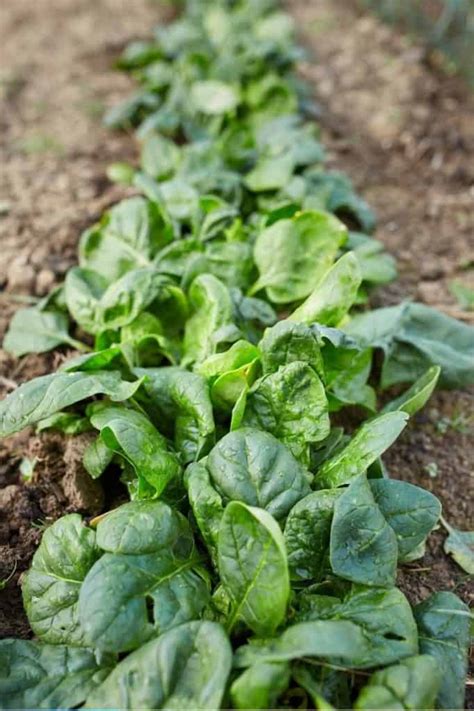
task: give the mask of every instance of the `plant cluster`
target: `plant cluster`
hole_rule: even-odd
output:
[[[389,477],[380,458],[439,383],[450,388],[474,381],[474,330],[421,304],[409,303],[350,316],[351,307],[365,303],[370,286],[395,278],[394,261],[371,235],[375,217],[344,176],[326,169],[314,122],[308,89],[293,74],[299,56],[291,19],[269,0],[228,2],[189,0],[181,18],[156,32],[153,42],[132,42],[119,61],[138,80],[141,90],[107,116],[111,126],[136,126],[141,146],[140,168],[115,164],[109,175],[136,188],[137,194],[112,207],[79,240],[79,265],[67,273],[64,283],[36,306],[16,312],[3,345],[16,356],[67,345],[81,352],[56,371],[21,385],[0,404],[0,434],[4,437],[32,425],[69,434],[90,433],[83,464],[93,479],[113,470],[128,490],[131,501],[86,523],[78,514],[66,515],[47,528],[22,585],[24,605],[36,641],[10,639],[0,642],[0,707],[185,708],[462,708],[471,615],[457,595],[439,591],[413,609],[396,583],[397,566],[422,556],[425,540],[440,518],[441,504],[429,491]],[[380,409],[378,390],[405,382],[409,389]],[[345,431],[339,411],[355,405],[361,424],[355,432]]]

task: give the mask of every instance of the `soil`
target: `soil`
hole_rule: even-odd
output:
[[[444,75],[423,48],[371,16],[359,12],[350,0],[291,0],[288,4],[303,32],[302,40],[314,56],[303,64],[300,71],[313,85],[321,113],[322,134],[331,167],[346,171],[378,214],[378,236],[398,260],[401,279],[374,294],[374,306],[395,303],[412,297],[469,321],[474,315],[461,309],[448,289],[454,278],[474,287],[474,159],[474,97],[460,79]],[[154,0],[135,0],[132,11],[127,0],[7,0],[2,9],[0,90],[4,103],[0,128],[3,171],[1,178],[0,229],[2,252],[0,267],[0,339],[13,311],[29,297],[44,295],[74,262],[78,235],[109,205],[124,197],[126,189],[109,184],[104,171],[110,162],[132,158],[137,152],[131,137],[102,129],[100,118],[103,109],[126,97],[132,85],[129,79],[112,69],[113,60],[127,41],[147,34],[164,12]],[[102,488],[84,477],[79,460],[84,438],[72,440],[55,435],[34,436],[26,431],[0,445],[0,581],[15,571],[0,597],[0,637],[30,635],[22,609],[18,582],[38,543],[42,527],[66,512],[75,511],[94,516],[104,506]],[[458,528],[474,530],[474,437],[474,391],[437,393],[384,458],[392,476],[424,486],[441,498],[445,519]],[[430,537],[425,557],[401,569],[399,584],[414,603],[436,590],[453,590],[472,603],[474,591],[462,570],[443,552],[444,532],[441,528]],[[0,397],[26,379],[53,370],[65,356],[64,352],[15,360],[0,351]],[[23,457],[36,461],[32,479],[25,484],[18,470]]]

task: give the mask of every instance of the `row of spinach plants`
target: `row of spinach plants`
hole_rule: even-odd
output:
[[[458,387],[474,381],[474,330],[421,304],[407,303],[376,310],[365,309],[370,288],[396,277],[394,261],[372,235],[375,216],[344,175],[326,169],[309,90],[294,73],[303,51],[295,44],[293,21],[271,0],[223,2],[188,0],[179,19],[156,30],[153,40],[128,45],[119,62],[138,81],[138,92],[106,116],[111,127],[135,128],[141,147],[140,165],[113,164],[109,177],[134,188],[136,193],[111,208],[79,240],[79,265],[68,271],[64,283],[34,307],[16,312],[3,345],[16,356],[67,346],[79,351],[56,372],[24,383],[0,403],[0,434],[5,437],[30,426],[72,435],[89,432],[83,465],[94,479],[114,470],[128,491],[131,501],[88,522],[76,514],[66,515],[47,528],[22,584],[24,605],[35,639],[0,641],[0,707],[185,708],[462,708],[470,627],[469,608],[452,592],[437,592],[413,608],[396,584],[397,567],[422,556],[426,538],[441,518],[441,504],[429,491],[390,477],[380,459],[437,386]],[[403,383],[409,388],[380,408],[379,391]],[[348,407],[357,408],[360,426],[352,433],[340,426]],[[467,570],[473,562],[456,544],[452,549]]]

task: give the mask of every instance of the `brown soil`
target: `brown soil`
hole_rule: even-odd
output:
[[[370,16],[359,14],[349,0],[290,0],[289,5],[317,61],[305,63],[301,71],[313,84],[322,109],[322,130],[330,165],[348,173],[379,215],[378,236],[398,259],[401,280],[376,293],[374,304],[394,303],[410,296],[467,319],[447,289],[453,277],[473,285],[473,271],[465,268],[474,259],[473,228],[474,131],[472,95],[461,81],[441,75],[419,47]],[[111,69],[112,60],[127,41],[147,33],[159,17],[154,0],[135,0],[132,9],[126,0],[7,0],[2,9],[0,89],[4,100],[1,122],[3,165],[0,223],[2,254],[0,266],[1,306],[0,337],[21,296],[40,296],[58,281],[74,260],[79,232],[126,192],[105,180],[106,164],[135,155],[132,138],[102,129],[99,118],[103,105],[112,105],[130,92],[130,80]],[[91,515],[101,509],[103,492],[82,477],[79,454],[81,442],[50,435],[39,438],[25,432],[0,445],[0,508],[0,581],[16,566],[16,572],[0,596],[0,636],[30,634],[21,607],[18,576],[26,568],[39,540],[42,525],[73,509]],[[425,486],[442,500],[445,518],[460,528],[473,529],[474,392],[438,393],[385,458],[392,475]],[[432,535],[424,558],[402,569],[399,583],[414,602],[439,589],[453,590],[471,602],[474,592],[461,569],[443,553],[444,534],[441,530]],[[20,382],[52,369],[64,355],[30,356],[17,361],[0,352],[0,396]],[[37,459],[33,480],[21,484],[18,466],[24,456]]]
[[[100,216],[104,208],[125,196],[125,190],[110,184],[105,175],[107,164],[136,155],[132,138],[110,132],[100,125],[103,110],[128,96],[134,83],[113,68],[114,59],[129,40],[147,35],[164,11],[155,0],[134,0],[133,9],[127,0],[5,0],[0,15],[0,144],[2,168],[0,178],[0,341],[11,315],[27,296],[40,297],[61,280],[66,270],[75,262],[79,232]],[[42,527],[70,510],[92,515],[102,509],[103,489],[89,478],[80,464],[81,441],[49,435],[38,438],[26,432],[0,443],[0,581],[16,571],[0,595],[0,637],[30,634],[23,612],[18,578],[27,567],[40,539]],[[0,398],[21,382],[55,369],[65,353],[29,356],[17,361],[0,350]],[[18,467],[23,457],[36,458],[33,479],[26,485],[22,482]]]

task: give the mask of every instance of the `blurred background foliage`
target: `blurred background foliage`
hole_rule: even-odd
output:
[[[410,33],[422,36],[423,40],[429,48],[437,50],[443,54],[447,61],[446,68],[452,72],[456,69],[466,77],[474,88],[474,0],[359,0],[363,6],[374,11],[387,21],[396,24],[402,29]]]

